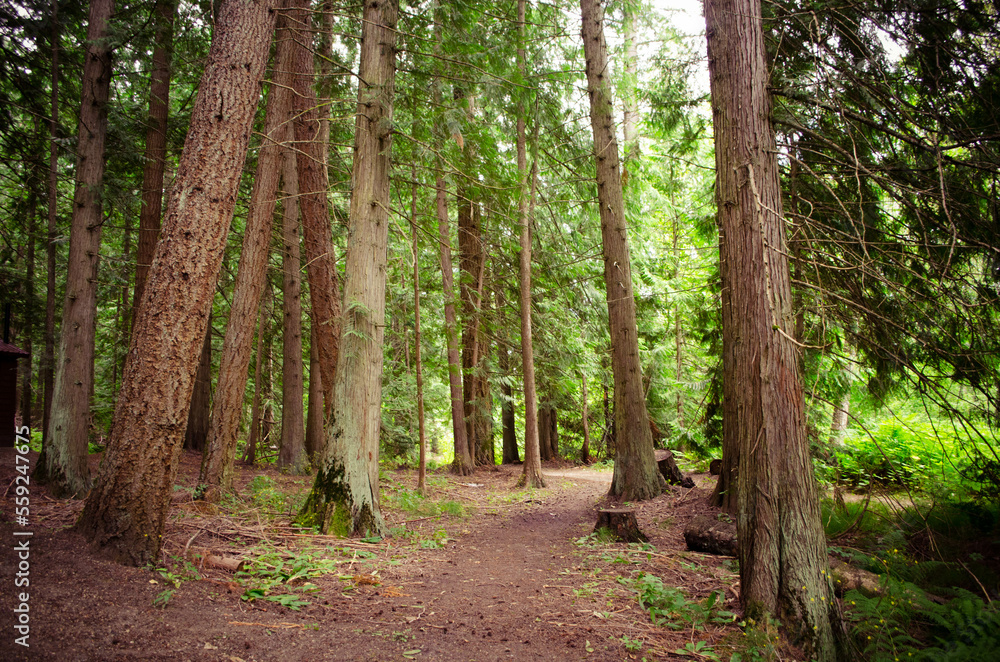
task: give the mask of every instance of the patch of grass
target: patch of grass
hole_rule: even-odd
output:
[[[257,475],[251,481],[248,486],[247,500],[252,507],[272,516],[281,515],[293,515],[301,509],[307,495],[307,491],[301,481],[292,489],[282,489],[278,482],[268,475]]]

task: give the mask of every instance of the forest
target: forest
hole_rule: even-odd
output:
[[[1000,127],[1000,30],[993,0],[770,0],[705,0],[686,8],[698,27],[675,20],[684,9],[641,0],[561,2],[261,0],[8,0],[0,4],[0,287],[5,314],[0,359],[9,364],[16,444],[0,449],[4,538],[32,537],[32,594],[18,592],[14,552],[1,579],[9,659],[57,659],[77,635],[49,638],[46,628],[90,594],[143,614],[132,632],[128,614],[99,609],[77,627],[106,632],[76,650],[87,659],[134,659],[133,643],[166,659],[470,659],[991,660],[1000,646]],[[610,513],[637,517],[638,537],[626,541],[593,521]],[[724,550],[697,550],[688,537],[697,524],[726,530]],[[255,632],[238,645],[230,628],[262,628],[278,647],[301,646],[300,657],[282,656]],[[226,603],[228,622],[207,614],[213,602]]]

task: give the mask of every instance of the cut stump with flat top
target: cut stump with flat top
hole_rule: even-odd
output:
[[[654,452],[654,457],[660,472],[666,482],[673,485],[678,485],[690,489],[695,487],[693,480],[689,477],[684,477],[677,465],[671,450],[657,449]]]
[[[603,509],[598,512],[598,518],[595,528],[595,532],[603,528],[609,530],[615,539],[624,542],[648,542],[647,536],[639,529],[634,510],[630,509]]]

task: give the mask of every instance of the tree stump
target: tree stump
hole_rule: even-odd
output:
[[[683,536],[689,550],[693,551],[726,556],[735,556],[737,552],[737,531],[735,522],[719,520],[715,516],[701,515],[692,520],[685,528]]]
[[[639,529],[634,510],[630,509],[601,509],[598,514],[598,519],[594,530],[607,529],[615,539],[624,542],[648,542],[647,536]]]
[[[677,465],[672,454],[669,450],[654,450],[654,456],[661,474],[668,484],[675,484],[689,489],[695,487],[693,480],[688,477],[684,477]]]

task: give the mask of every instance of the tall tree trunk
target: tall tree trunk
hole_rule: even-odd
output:
[[[787,252],[771,112],[760,0],[707,0],[705,7],[716,151],[716,195],[721,235],[724,282],[729,294],[724,311],[724,343],[733,356],[723,379],[734,406],[726,411],[739,449],[737,479],[737,519],[741,584],[740,600],[747,616],[761,621],[770,614],[781,619],[808,657],[832,661],[838,657],[832,623],[838,620],[830,576],[815,480],[805,434],[805,412],[797,349],[791,336],[794,330]]]
[[[625,47],[623,98],[623,133],[625,170],[623,186],[627,186],[630,168],[639,155],[638,126],[639,119],[638,96],[638,46],[637,5],[626,3],[623,6],[623,28]]]
[[[389,200],[389,178],[398,9],[397,0],[372,0],[364,5],[356,118],[348,251],[346,256],[345,309],[341,351],[338,362],[328,443],[316,480],[302,512],[305,518],[336,534],[381,532],[384,527],[378,499],[381,410]]]
[[[107,129],[107,107],[111,76],[111,52],[107,42],[108,26],[113,10],[113,0],[91,0],[89,16],[77,148],[76,183],[70,234],[70,246],[63,314],[50,417],[45,473],[52,492],[57,496],[84,497],[91,486],[90,473],[87,465],[95,348],[97,277],[102,226],[101,193],[105,163],[104,152]]]
[[[58,15],[58,0],[51,0],[52,33],[51,38],[51,86],[49,128],[49,162],[47,196],[47,239],[46,243],[47,273],[44,345],[41,367],[41,376],[43,396],[43,409],[42,428],[43,438],[41,452],[37,461],[33,477],[39,482],[47,480],[48,457],[50,444],[49,427],[54,387],[56,284],[56,242],[58,235],[58,158],[59,112],[58,102],[59,86],[59,57],[61,36]]]
[[[270,1],[223,0],[216,22],[213,42],[192,113],[190,126],[135,327],[108,447],[77,527],[93,545],[119,561],[139,565],[157,561],[201,347],[238,190],[239,179],[245,159],[276,14]]]
[[[583,433],[584,437],[583,444],[581,451],[581,460],[583,464],[590,464],[590,447],[591,443],[590,439],[588,403],[587,378],[585,374],[581,372],[582,394],[581,400],[582,420]]]
[[[423,494],[426,488],[426,450],[427,442],[426,438],[421,347],[419,257],[418,229],[417,220],[417,206],[418,192],[416,168],[414,163],[412,170],[411,203],[411,215],[413,266],[414,309],[414,358],[416,387],[419,455],[417,491]]]
[[[726,342],[727,329],[735,333],[736,323],[732,306],[727,251],[727,243],[724,236],[725,229],[719,226],[719,238],[721,293],[720,301],[724,341],[722,350],[723,390],[723,430],[721,468],[714,490],[708,501],[711,506],[720,508],[732,516],[737,516],[737,474],[740,452],[740,444],[738,436],[738,409],[739,385],[732,379],[728,379],[724,376],[735,374],[735,352],[737,344],[734,337]]]
[[[28,354],[27,359],[18,365],[20,386],[18,390],[17,411],[22,425],[31,428],[33,403],[32,380],[34,357],[32,350],[32,340],[35,330],[37,315],[35,300],[35,245],[37,240],[38,228],[37,218],[40,195],[38,188],[44,172],[39,161],[34,161],[31,171],[26,212],[25,280],[24,303],[24,321],[22,332],[21,348]],[[36,137],[41,135],[40,123],[36,117],[35,124]]]
[[[521,336],[521,348],[525,417],[524,442],[524,464],[518,485],[539,488],[545,486],[541,465],[538,411],[534,367],[532,329],[531,264],[532,260],[531,199],[534,193],[534,186],[529,184],[527,158],[526,108],[522,93],[517,101],[517,133],[516,144],[519,190],[518,213],[520,230],[519,237],[519,297]],[[526,74],[526,0],[517,0],[518,22],[517,67],[522,79]]]
[[[324,431],[323,393],[321,372],[319,366],[319,358],[315,332],[315,322],[310,320],[310,354],[308,394],[305,439],[306,450],[311,462],[316,465],[320,458],[325,444]]]
[[[212,317],[210,312],[194,385],[183,445],[186,450],[204,451],[210,428],[211,406],[212,324]]]
[[[511,378],[509,339],[509,334],[506,323],[506,298],[503,292],[505,286],[501,283],[496,283],[495,294],[497,314],[497,327],[499,335],[497,346],[501,396],[500,404],[501,412],[502,442],[502,464],[517,464],[521,462],[517,443],[513,402],[513,389],[510,382]]]
[[[327,140],[323,137],[313,85],[315,81],[311,30],[308,0],[290,0],[289,20],[294,33],[292,61],[295,121],[294,125],[298,168],[299,200],[302,221],[313,321],[315,325],[324,393],[325,411],[329,416],[335,382],[341,332],[341,314],[340,287],[336,271],[330,217],[327,198],[328,183],[326,165]]]
[[[682,429],[686,428],[684,413],[684,395],[681,386],[683,375],[683,341],[680,303],[674,305],[675,376],[676,400],[676,429]],[[679,251],[679,225],[676,213],[674,212],[672,222],[672,246],[676,269],[680,270],[681,257]]]
[[[304,442],[302,326],[299,230],[299,220],[297,199],[298,189],[297,169],[294,154],[289,148],[284,152],[282,244],[283,280],[283,337],[281,441],[277,467],[295,474],[304,473],[310,465]]]
[[[132,319],[133,325],[142,296],[159,234],[162,211],[163,189],[166,154],[166,138],[169,102],[169,93],[173,44],[173,25],[177,4],[176,0],[157,0],[154,12],[156,27],[151,77],[142,189],[142,204],[140,212],[135,281],[132,308]]]
[[[265,110],[264,135],[258,156],[248,215],[232,298],[232,303],[221,354],[208,446],[199,481],[205,488],[202,498],[216,504],[223,494],[231,491],[239,426],[252,347],[254,322],[257,318],[265,285],[276,196],[281,173],[282,143],[287,137],[287,126],[292,110],[292,97],[289,91],[291,80],[288,69],[292,51],[286,16],[280,16],[274,62],[274,82],[269,91]]]
[[[258,450],[261,443],[261,415],[263,362],[265,339],[268,335],[267,324],[270,316],[266,306],[262,305],[258,313],[259,319],[257,327],[257,346],[254,376],[254,387],[251,408],[251,413],[247,445],[243,460],[252,467],[256,462]]]
[[[636,319],[619,159],[612,112],[611,83],[608,77],[607,52],[603,26],[603,8],[598,0],[581,0],[582,29],[597,172],[597,183],[602,235],[605,283],[607,295],[614,381],[614,409],[617,439],[614,474],[610,494],[626,500],[641,500],[655,497],[663,491],[664,481],[657,468],[646,408],[638,346]]]
[[[549,422],[550,430],[548,436],[551,451],[552,459],[559,460],[561,459],[559,447],[558,418],[558,410],[553,407],[550,410]]]
[[[538,413],[537,420],[540,455],[541,461],[549,461],[553,459],[550,440],[551,428],[550,418],[552,410],[547,404],[541,404],[538,408]]]

